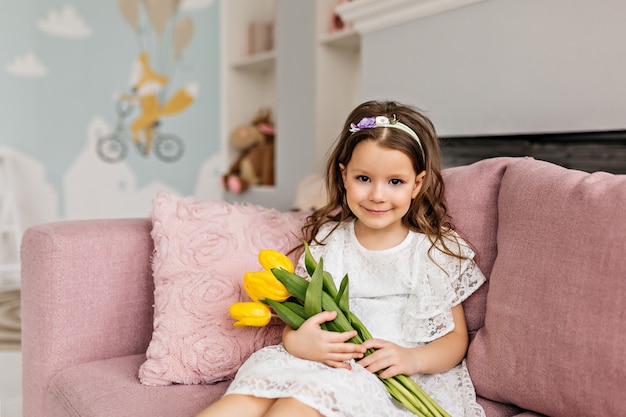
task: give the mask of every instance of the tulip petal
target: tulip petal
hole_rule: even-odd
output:
[[[271,309],[267,306],[258,302],[239,302],[230,306],[229,310],[230,316],[237,321],[233,324],[236,327],[251,326],[258,327],[262,327],[267,325],[271,319]]]
[[[274,268],[281,268],[293,273],[295,269],[291,260],[285,255],[280,252],[270,249],[264,249],[259,252],[258,259],[259,263],[267,270],[270,270]]]

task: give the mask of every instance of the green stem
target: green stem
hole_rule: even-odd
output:
[[[396,399],[404,405],[406,406],[406,403],[410,403],[413,407],[418,409],[422,413],[417,415],[426,417],[433,417],[435,416],[431,411],[425,402],[427,401],[420,393],[409,389],[396,378],[394,377],[385,380],[387,383],[395,387],[400,395]]]
[[[432,414],[437,417],[452,417],[434,400],[411,378],[409,376],[400,374],[395,376],[400,383],[410,391],[415,392],[418,396],[424,405],[428,407]]]
[[[399,402],[408,410],[414,414],[420,417],[430,417],[429,415],[422,413],[419,408],[415,407],[411,401],[408,401],[400,395],[396,387],[387,380],[381,379],[387,390],[393,398]]]

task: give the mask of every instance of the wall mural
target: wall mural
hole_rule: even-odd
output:
[[[119,0],[118,4],[121,14],[134,31],[140,51],[139,56],[132,66],[130,78],[131,93],[118,94],[116,105],[118,118],[114,132],[99,138],[97,145],[97,153],[105,162],[118,162],[124,159],[128,152],[128,145],[131,141],[141,154],[148,156],[153,149],[155,154],[161,161],[172,162],[179,160],[184,151],[184,142],[178,135],[171,133],[163,133],[160,129],[161,119],[181,112],[191,105],[198,93],[198,83],[190,83],[169,95],[169,82],[172,74],[180,60],[181,54],[193,37],[193,22],[189,16],[179,16],[179,8],[180,0],[163,1],[157,0]]]
[[[222,199],[221,175],[223,171],[219,130],[219,10],[216,0],[109,0],[105,2],[29,0],[12,5],[11,13],[0,16],[0,38],[14,41],[3,43],[0,106],[4,131],[0,153],[12,158],[22,227],[50,221],[90,218],[149,217],[154,196],[162,191],[208,199]]]

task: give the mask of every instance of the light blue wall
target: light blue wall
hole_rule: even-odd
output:
[[[113,97],[116,92],[127,92],[131,64],[141,52],[136,35],[120,12],[117,0],[18,0],[1,0],[0,25],[0,146],[18,155],[41,163],[45,169],[45,179],[57,193],[56,208],[52,209],[61,218],[65,217],[67,201],[94,198],[100,191],[95,187],[88,195],[68,196],[67,178],[68,168],[75,165],[79,157],[88,158],[95,149],[89,149],[89,129],[96,119],[113,129],[116,119]],[[169,95],[190,82],[198,83],[200,93],[190,107],[180,113],[162,119],[162,130],[178,134],[184,140],[186,151],[182,159],[173,163],[161,162],[152,155],[144,157],[133,148],[122,165],[112,166],[96,158],[89,160],[93,171],[83,169],[81,175],[94,178],[94,184],[105,181],[102,177],[122,170],[129,175],[137,189],[152,183],[160,184],[169,190],[188,195],[194,194],[202,164],[220,153],[219,124],[219,2],[212,0],[182,0],[178,16],[190,16],[194,27],[193,37],[173,70],[166,71],[171,78],[167,86]],[[50,34],[41,29],[42,22],[56,14],[61,15],[68,7],[72,8],[86,30],[82,36],[66,37]],[[32,53],[46,70],[46,76],[30,77],[12,71],[17,62]],[[116,201],[117,206],[132,205],[129,201]],[[89,217],[89,210],[83,210],[79,215]],[[136,214],[129,206],[128,215]],[[125,215],[124,209],[120,211],[114,214]]]

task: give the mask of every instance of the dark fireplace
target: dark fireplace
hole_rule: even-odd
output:
[[[550,133],[472,136],[441,137],[441,144],[444,166],[448,167],[469,164],[485,158],[501,156],[529,156],[537,159],[555,163],[565,167],[589,172],[602,171],[618,174],[626,174],[626,129],[617,131],[601,131]]]

